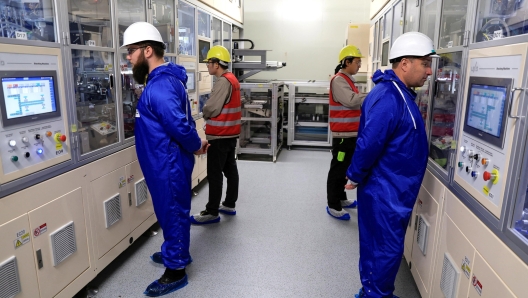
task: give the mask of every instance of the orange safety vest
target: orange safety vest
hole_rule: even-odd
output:
[[[206,121],[206,127],[205,131],[206,135],[223,136],[232,136],[239,135],[241,130],[241,106],[240,85],[236,77],[230,72],[228,72],[221,75],[229,81],[232,87],[231,97],[228,103],[225,103],[221,112],[218,116],[211,118]]]
[[[332,132],[357,132],[359,127],[360,116],[361,114],[360,110],[354,110],[344,106],[339,102],[335,101],[332,94],[332,88],[330,88],[329,97],[329,118],[330,128]],[[342,73],[338,73],[331,78],[330,87],[336,76],[340,76],[344,78],[348,83],[354,92],[359,94],[360,92],[354,84],[352,80],[346,75]]]

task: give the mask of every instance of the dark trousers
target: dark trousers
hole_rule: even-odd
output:
[[[333,138],[332,149],[332,158],[327,180],[327,195],[328,207],[338,211],[342,210],[341,204],[340,200],[346,200],[347,198],[345,190],[345,184],[347,183],[346,172],[351,162],[356,145],[357,137],[350,138]],[[339,152],[344,152],[344,158],[340,162],[339,157]]]
[[[227,185],[226,196],[224,202],[224,206],[234,208],[238,198],[239,178],[235,156],[236,152],[236,146],[237,138],[227,138],[223,139],[208,140],[210,145],[207,154],[207,171],[209,186],[209,200],[206,206],[206,210],[213,215],[217,215],[222,196],[223,180],[223,174],[227,179]]]

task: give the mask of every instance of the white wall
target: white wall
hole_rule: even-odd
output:
[[[244,28],[243,37],[252,40],[255,44],[255,49],[266,50],[271,50],[267,55],[267,60],[287,62],[287,67],[274,71],[264,71],[249,78],[251,79],[306,80],[328,80],[329,76],[334,74],[334,70],[338,63],[338,55],[341,48],[345,45],[346,33],[348,23],[369,23],[370,0],[244,0]]]

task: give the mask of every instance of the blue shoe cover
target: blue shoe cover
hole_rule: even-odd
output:
[[[350,220],[350,215],[348,213],[343,215],[339,217],[337,217],[331,214],[329,208],[330,207],[326,207],[327,213],[331,216],[337,219],[342,220]]]
[[[347,206],[342,206],[342,208],[356,208],[357,206],[357,200],[354,200],[354,202]]]
[[[366,297],[365,293],[363,292],[363,288],[361,288],[358,293],[359,294],[355,294],[355,298],[361,298]],[[393,298],[399,298],[399,296],[393,295]]]
[[[366,296],[363,291],[363,288],[361,288],[358,293],[359,294],[355,294],[355,298],[361,298],[366,297]]]
[[[220,217],[208,221],[200,222],[195,219],[193,215],[192,217],[191,215],[190,220],[192,224],[201,225],[216,223],[220,222]]]
[[[156,280],[149,285],[143,294],[149,297],[157,297],[165,295],[175,291],[182,288],[188,284],[188,279],[186,274],[183,278],[177,281],[173,282],[169,284],[160,284],[158,280]]]
[[[161,252],[157,252],[150,256],[150,257],[153,262],[158,264],[162,264],[162,265],[164,264],[163,261]]]
[[[157,252],[150,256],[151,260],[155,263],[164,265],[161,252]],[[192,256],[191,258],[190,256],[189,264],[193,262]]]

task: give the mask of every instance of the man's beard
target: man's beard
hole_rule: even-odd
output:
[[[133,77],[137,84],[145,84],[146,79],[149,72],[149,67],[148,63],[145,58],[144,55],[143,50],[136,64],[132,67],[133,73]]]

